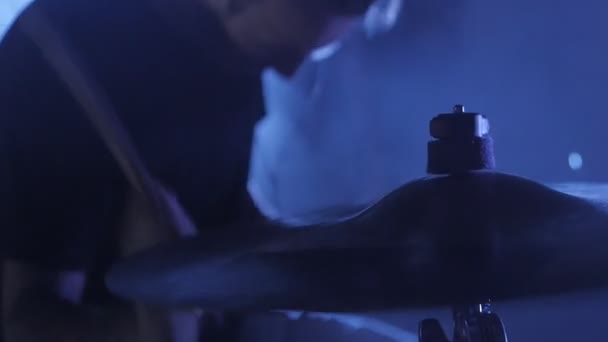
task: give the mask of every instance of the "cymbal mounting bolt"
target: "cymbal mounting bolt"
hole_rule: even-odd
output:
[[[456,114],[462,114],[466,112],[465,107],[464,105],[458,104],[453,107],[453,113]]]
[[[428,144],[427,173],[434,175],[452,175],[484,170],[490,170],[495,168],[495,160],[493,150],[493,141],[490,135],[489,121],[484,115],[472,112],[467,112],[463,104],[455,104],[452,112],[439,114],[430,121],[429,129],[432,139]]]
[[[492,312],[492,307],[489,301],[480,305],[480,312],[484,314],[491,314]]]

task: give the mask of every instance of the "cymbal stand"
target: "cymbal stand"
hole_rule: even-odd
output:
[[[433,139],[428,143],[428,149],[427,172],[431,175],[456,175],[475,171],[495,169],[495,161],[493,147],[493,141],[490,135],[489,122],[486,117],[478,113],[466,112],[464,105],[455,105],[451,113],[441,114],[432,119],[430,123],[430,133]],[[453,342],[507,342],[507,336],[501,320],[491,309],[489,302],[475,305],[456,306],[452,308],[454,324],[454,337]],[[419,342],[449,342],[438,320],[434,319],[426,319],[419,324]]]
[[[507,342],[508,338],[502,321],[498,315],[492,312],[490,303],[466,306],[456,306],[452,308],[454,324],[454,333],[453,342]],[[419,342],[450,342],[437,319],[425,319],[419,325]]]

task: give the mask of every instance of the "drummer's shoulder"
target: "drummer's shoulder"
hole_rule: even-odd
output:
[[[116,0],[92,1],[66,0],[22,0],[23,5],[19,9],[14,19],[9,25],[4,38],[0,42],[0,47],[5,46],[7,41],[12,41],[11,37],[17,37],[31,45],[30,38],[27,33],[36,27],[40,30],[44,30],[42,24],[47,27],[51,27],[67,42],[80,50],[87,49],[91,46],[104,46],[119,41],[120,35],[125,31],[133,28],[136,23],[140,25],[144,16],[148,26],[152,25],[153,20],[154,7],[151,0],[130,1]]]
[[[14,17],[9,26],[7,35],[18,31],[22,31],[24,23],[33,19],[40,15],[44,15],[44,17],[52,22],[61,22],[65,23],[65,19],[76,13],[82,12],[83,5],[77,1],[71,0],[23,0],[19,2],[19,6],[15,9]]]
[[[28,32],[35,28],[39,28],[41,19],[49,23],[63,34],[70,25],[68,18],[73,17],[75,13],[82,12],[78,9],[83,5],[71,7],[73,0],[32,0],[24,2],[14,15],[0,39],[0,71],[3,76],[0,81],[5,83],[8,81],[14,82],[16,79],[9,77],[9,72],[24,72],[18,68],[28,66],[33,67],[33,63],[41,63],[43,59],[38,48],[32,40]]]

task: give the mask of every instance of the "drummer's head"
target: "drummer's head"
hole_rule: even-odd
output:
[[[249,54],[257,58],[266,65],[273,67],[285,74],[291,74],[308,55],[314,49],[330,43],[344,36],[366,12],[375,0],[205,0],[221,15],[232,38]]]

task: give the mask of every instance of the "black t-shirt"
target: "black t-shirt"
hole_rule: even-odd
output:
[[[33,20],[32,11],[42,13],[74,49],[114,105],[144,161],[153,175],[176,194],[199,228],[220,227],[240,218],[241,201],[249,201],[246,190],[253,127],[263,114],[263,101],[259,74],[229,41],[218,19],[194,0],[166,1],[168,5],[158,6],[151,0],[38,0],[26,9],[6,35],[0,46],[0,204],[1,239],[4,257],[58,270],[84,270],[99,274],[115,258],[116,230],[123,213],[128,184],[117,164],[77,103],[53,70],[43,59],[40,51],[22,30],[22,23]]]

